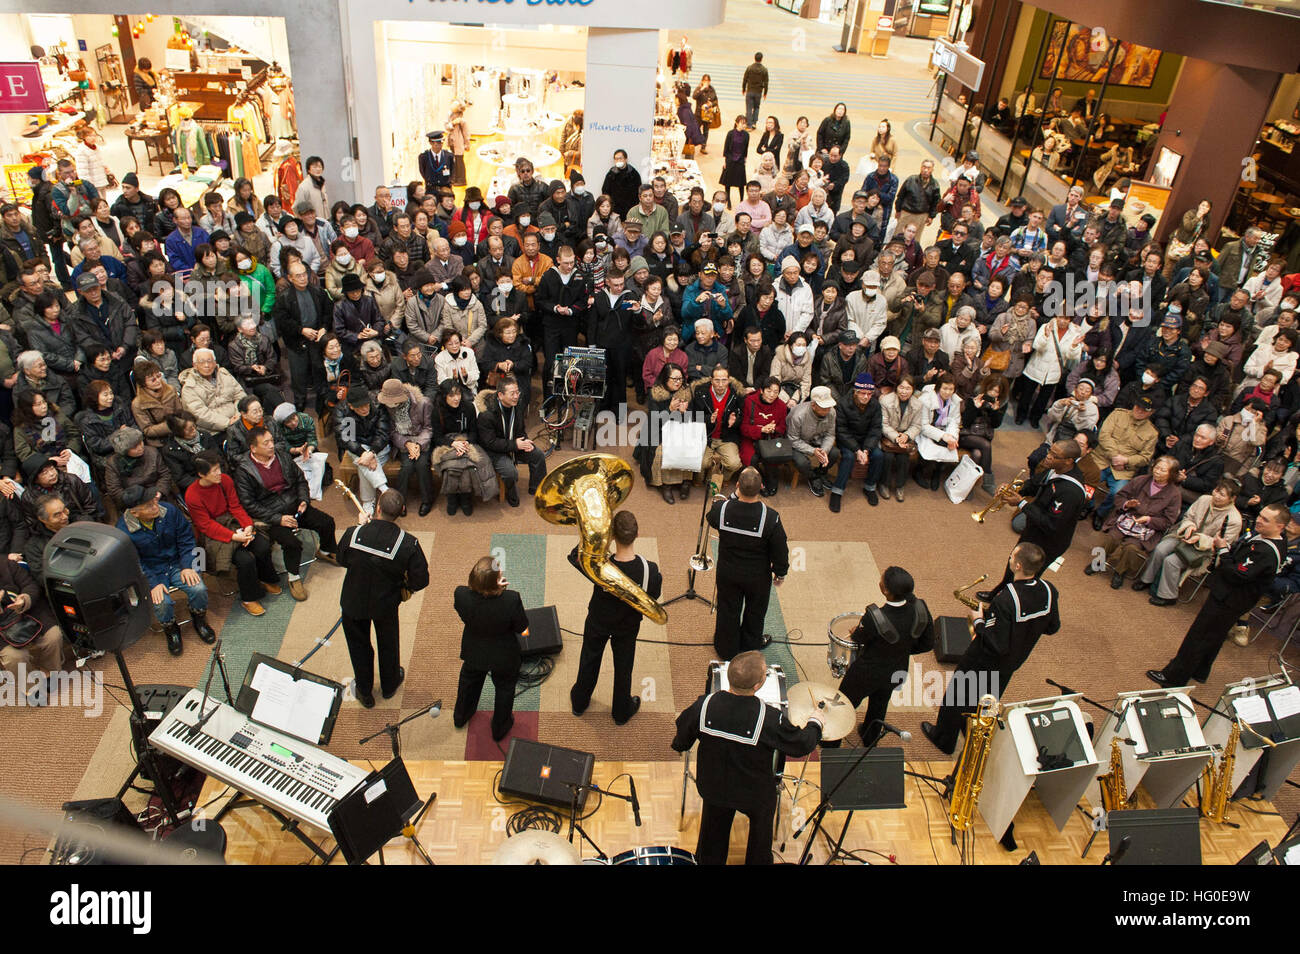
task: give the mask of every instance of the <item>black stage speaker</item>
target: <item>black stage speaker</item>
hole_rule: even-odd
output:
[[[593,777],[594,757],[591,753],[513,738],[507,753],[499,786],[502,793],[562,808],[569,808],[573,802],[573,785],[589,785]],[[581,811],[586,801],[587,789],[581,789],[578,793],[577,808]]]
[[[1158,810],[1132,810],[1113,812],[1108,815],[1109,850],[1115,865],[1202,865],[1200,838],[1199,809],[1178,808]],[[1121,843],[1128,838],[1128,846],[1121,851]]]
[[[62,806],[65,820],[94,833],[111,827],[139,831],[139,825],[118,797],[66,802]],[[54,865],[105,865],[118,863],[99,849],[90,845],[70,833],[60,837],[53,850],[50,863]]]
[[[944,616],[937,619],[938,625],[934,652],[937,660],[942,663],[957,663],[971,643],[969,618]]]
[[[47,595],[63,632],[75,643],[104,652],[122,651],[137,642],[148,629],[153,619],[148,584],[141,569],[135,548],[127,534],[115,527],[91,522],[75,522],[56,533],[45,548],[45,570]]]
[[[903,747],[885,747],[874,749],[863,758],[861,749],[849,748],[821,749],[821,791],[828,792],[835,790],[829,805],[832,810],[872,810],[905,808]],[[854,773],[840,785],[840,781],[850,772]]]
[[[552,605],[526,610],[529,623],[528,631],[518,636],[522,656],[526,659],[546,655],[558,654],[562,648],[562,637],[556,608]]]

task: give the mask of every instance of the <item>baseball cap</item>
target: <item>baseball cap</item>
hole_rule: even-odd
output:
[[[1175,313],[1168,313],[1161,322],[1160,328],[1171,328],[1180,329],[1183,323],[1181,317]]]
[[[96,277],[92,274],[84,272],[77,277],[77,291],[85,291],[98,287],[99,283]]]
[[[1150,397],[1144,396],[1137,399],[1134,404],[1134,410],[1141,410],[1150,411],[1154,410],[1154,402]]]
[[[900,340],[895,336],[890,335],[884,338],[878,343],[881,351],[890,349],[901,350]]]
[[[881,283],[879,272],[875,269],[870,269],[865,272],[862,281],[863,286],[879,287]]]
[[[852,199],[856,199],[860,198],[865,199],[869,198],[869,192],[862,190],[858,190],[853,193]]]
[[[797,233],[802,234],[806,233],[809,234],[813,234],[814,230],[812,225],[810,222],[806,222],[798,226]]]
[[[941,340],[941,336],[939,330],[934,328],[928,328],[922,335],[922,340]]]
[[[840,335],[839,339],[841,342],[856,343],[860,341],[857,331],[851,328],[846,328]]]
[[[712,262],[707,262],[701,269],[701,274],[717,274],[717,269],[716,264]]]
[[[811,393],[811,400],[817,406],[824,409],[836,407],[836,401],[829,387],[823,386],[818,386],[813,389]]]
[[[1009,201],[1009,206],[1014,207],[1018,206],[1023,207],[1028,206],[1028,202],[1024,196],[1016,196]]]

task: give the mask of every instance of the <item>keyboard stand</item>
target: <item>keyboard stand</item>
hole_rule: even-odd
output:
[[[288,817],[278,810],[261,802],[254,798],[236,790],[235,794],[222,808],[218,813],[215,820],[218,824],[231,811],[238,808],[249,807],[259,808],[267,812],[281,824],[281,830],[289,832],[300,841],[328,866],[341,849],[336,845],[332,851],[326,853],[320,845],[303,832],[299,821]]]

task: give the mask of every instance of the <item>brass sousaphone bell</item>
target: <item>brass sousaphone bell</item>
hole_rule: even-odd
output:
[[[578,550],[580,569],[591,581],[659,625],[667,621],[667,610],[609,561],[613,513],[627,500],[634,483],[632,465],[618,456],[606,454],[588,454],[565,462],[544,478],[535,495],[535,509],[544,520],[559,525],[577,525],[580,535]]]

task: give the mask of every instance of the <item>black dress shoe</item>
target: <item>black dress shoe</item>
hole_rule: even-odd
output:
[[[513,728],[515,721],[512,714],[504,730],[498,734],[496,731],[491,732],[493,740],[499,742],[507,736]]]
[[[382,691],[383,698],[388,699],[392,698],[401,686],[404,681],[405,675],[404,667],[399,666],[397,682],[390,691]]]
[[[665,502],[670,505],[674,505],[676,501],[670,486],[665,485],[661,487],[661,495]]]
[[[1094,513],[1091,521],[1094,530],[1101,531],[1104,521],[1104,519],[1100,513]]]
[[[362,707],[368,709],[374,708],[375,704],[375,700],[373,694],[361,694],[360,692],[356,692],[356,698]]]
[[[946,747],[938,741],[938,734],[936,726],[932,723],[928,722],[922,722],[920,727],[923,735],[938,749],[948,755],[952,755],[953,747]]]
[[[1145,674],[1147,678],[1164,688],[1174,687],[1175,683],[1169,680],[1163,670],[1148,670]]]
[[[690,497],[691,485],[690,481],[683,481],[679,486],[678,490],[679,498],[683,501],[687,500]]]
[[[938,491],[942,485],[943,481],[943,478],[936,469],[935,473],[931,476],[930,480],[929,489],[932,491]]]
[[[1100,571],[1095,568],[1091,563],[1084,566],[1083,572],[1088,576],[1094,575]]]
[[[1114,572],[1110,584],[1111,588],[1117,590],[1122,588],[1125,578],[1123,574],[1118,572]]]
[[[1152,594],[1148,599],[1149,604],[1160,607],[1164,607],[1173,605],[1178,601],[1175,599],[1167,599],[1154,594]]]
[[[520,499],[516,487],[512,485],[506,490],[506,502],[512,507],[516,508],[520,506]]]
[[[618,725],[624,725],[638,712],[641,706],[642,700],[640,696],[634,696],[631,703],[631,710],[625,719],[614,721]]]
[[[1131,585],[1131,589],[1139,592],[1147,590],[1151,584],[1138,578]]]
[[[433,501],[425,501],[421,503],[418,511],[419,517],[425,517],[430,513],[433,507]]]

